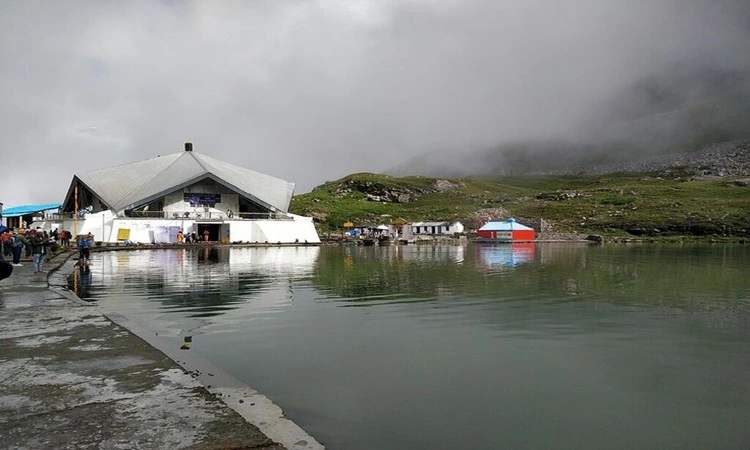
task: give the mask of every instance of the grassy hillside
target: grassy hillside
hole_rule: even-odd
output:
[[[556,231],[600,234],[606,236],[647,236],[656,237],[691,236],[741,238],[750,236],[750,189],[744,181],[729,177],[713,177],[659,176],[655,174],[613,174],[602,176],[541,176],[475,177],[455,179],[441,179],[425,177],[396,177],[366,173],[359,173],[322,185],[311,192],[294,197],[291,207],[293,213],[315,217],[323,232],[339,230],[344,222],[351,221],[357,224],[387,223],[399,217],[412,221],[459,219],[470,228],[481,224],[480,217],[488,215],[546,219]]]

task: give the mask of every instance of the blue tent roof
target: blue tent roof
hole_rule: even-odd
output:
[[[478,230],[483,231],[502,231],[525,230],[533,230],[529,227],[518,223],[514,218],[510,218],[505,221],[491,221],[487,223]]]
[[[43,211],[60,208],[61,203],[45,203],[47,204],[24,205],[7,208],[3,209],[3,217],[19,217],[24,215],[31,214],[41,211]]]

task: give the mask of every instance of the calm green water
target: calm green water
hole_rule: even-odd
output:
[[[167,250],[95,253],[90,276],[75,276],[80,295],[121,313],[163,336],[193,336],[193,349],[273,399],[296,422],[330,449],[493,449],[516,448],[592,449],[750,449],[750,246],[589,246],[554,244],[521,247],[468,245],[464,246],[324,247]]]

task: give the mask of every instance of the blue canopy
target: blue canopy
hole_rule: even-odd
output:
[[[19,217],[25,215],[37,213],[37,212],[60,208],[62,204],[60,203],[45,203],[47,204],[24,205],[7,208],[3,209],[3,217]]]
[[[478,231],[502,231],[525,230],[533,230],[529,227],[519,223],[512,217],[504,221],[491,221],[482,226]]]

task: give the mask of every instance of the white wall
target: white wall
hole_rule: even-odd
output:
[[[48,221],[37,221],[33,223],[33,227],[40,227],[49,231],[55,228],[68,230],[75,235],[79,235],[91,233],[94,237],[94,241],[102,241],[109,242],[113,232],[112,228],[115,217],[113,213],[109,210],[105,210],[97,213],[89,213],[75,221],[71,219]],[[116,230],[114,230],[114,236],[112,239],[116,240]]]
[[[269,243],[269,244],[282,243],[320,243],[319,237],[313,223],[312,218],[292,215],[293,220],[274,220],[230,221],[230,242]]]
[[[450,224],[450,229],[449,234],[458,233],[463,233],[465,229],[464,225],[461,222],[457,221]]]
[[[291,215],[294,220],[232,220],[218,221],[213,223],[221,225],[222,233],[229,228],[229,242],[258,243],[321,243],[311,217]],[[197,232],[198,227],[194,220],[188,219],[139,219],[115,218],[109,210],[99,213],[89,214],[77,221],[77,235],[91,233],[96,241],[100,241],[113,243],[118,242],[117,238],[119,229],[130,229],[129,240],[135,243],[154,243],[154,226],[178,226],[184,233]],[[68,219],[62,222],[56,220],[54,225],[60,229],[67,229],[74,233],[73,219]],[[35,222],[32,226],[50,230],[53,223],[41,222]]]
[[[410,226],[411,232],[415,235],[420,234],[425,235],[438,234],[451,235],[455,233],[460,233],[464,232],[464,227],[462,223],[457,221],[451,223],[447,226],[445,225],[441,225],[436,227],[435,233],[432,232],[433,228],[432,226],[416,226],[412,225]],[[420,229],[418,233],[416,232],[417,228]]]

